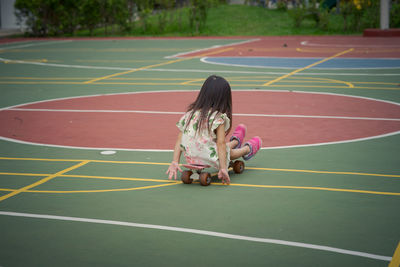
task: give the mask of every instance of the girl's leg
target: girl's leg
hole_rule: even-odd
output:
[[[231,149],[230,154],[230,160],[234,160],[238,158],[243,157],[244,160],[248,160],[250,159],[258,152],[262,145],[262,141],[260,137],[256,136],[251,139],[244,144],[241,148],[235,149]]]
[[[247,145],[237,149],[231,149],[230,154],[230,160],[234,160],[244,156],[250,153],[250,149]]]
[[[233,148],[234,149],[239,143],[239,141],[235,139],[227,143],[228,146],[231,150],[231,152]]]
[[[244,140],[246,134],[247,128],[244,124],[239,124],[235,129],[230,139],[229,146],[229,147],[233,149],[241,147]]]

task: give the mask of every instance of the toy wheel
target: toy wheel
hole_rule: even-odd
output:
[[[193,181],[194,180],[190,178],[192,174],[192,171],[186,170],[182,172],[181,179],[184,184],[191,184]]]
[[[239,160],[237,162],[236,160],[233,164],[233,169],[235,173],[239,174],[243,172],[245,168],[244,162]]]
[[[200,184],[203,186],[208,186],[211,182],[211,177],[210,173],[204,172],[203,171],[200,175]]]

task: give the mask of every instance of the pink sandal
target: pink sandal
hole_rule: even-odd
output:
[[[245,160],[249,160],[250,159],[258,152],[262,145],[262,141],[260,137],[256,136],[257,137],[254,137],[245,143],[244,145],[248,145],[250,149],[250,152],[246,155],[243,156],[244,161]]]
[[[230,139],[230,141],[236,140],[238,141],[238,145],[232,149],[240,148],[244,139],[247,129],[247,127],[243,124],[239,124],[235,129]]]

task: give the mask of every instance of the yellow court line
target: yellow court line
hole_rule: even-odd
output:
[[[117,180],[136,181],[140,181],[161,182],[165,182],[172,183],[175,181],[162,179],[141,178],[118,177],[100,176],[79,175],[75,175],[61,174],[57,176],[60,177],[79,178],[98,179]],[[45,174],[25,173],[18,173],[4,172],[0,172],[0,175],[19,176],[37,176],[35,177],[42,176],[49,176],[52,174]]]
[[[162,182],[165,184],[150,186],[136,187],[132,188],[114,189],[92,190],[71,190],[67,191],[47,190],[29,190],[25,189],[24,192],[47,193],[82,193],[105,192],[124,191],[128,191],[146,189],[176,184],[180,184],[180,181],[161,179],[130,178],[116,177],[98,176],[76,175],[69,175],[61,174],[57,177],[68,177],[85,178],[98,179],[121,180],[141,181],[158,182]],[[243,187],[261,188],[280,189],[304,189],[311,190],[334,191],[338,192],[359,193],[379,195],[387,195],[400,196],[400,193],[396,192],[386,192],[366,190],[349,189],[331,188],[320,187],[298,186],[265,185],[243,184],[231,183],[230,185],[234,186]],[[10,189],[0,188],[0,191],[11,191],[12,193],[22,190],[18,190]],[[4,173],[10,175],[24,175],[17,173],[16,174],[10,173]],[[219,183],[213,183],[213,185],[223,185],[225,184]],[[218,173],[213,173],[212,176],[214,176]],[[35,174],[29,174],[33,176]]]
[[[5,157],[0,157],[0,160],[15,160],[38,161],[61,162],[79,162],[86,161],[94,163],[99,163],[122,164],[127,164],[150,165],[156,165],[169,166],[171,163],[151,162],[125,161],[120,161],[98,160],[72,159],[57,159],[35,158],[27,158]],[[345,175],[343,174],[350,175],[370,176],[385,177],[389,177],[400,178],[400,175],[392,174],[381,174],[371,173],[349,172],[323,171],[313,170],[291,169],[270,168],[250,167],[246,167],[246,169],[251,170],[279,171],[292,172],[301,172],[321,174],[334,174]]]
[[[155,67],[161,66],[178,62],[183,61],[188,59],[186,58],[182,58],[174,60],[173,60],[157,64],[155,64],[138,68],[133,69],[123,72],[117,73],[110,75],[105,76],[97,78],[87,81],[83,82],[84,84],[88,84],[102,80],[111,78],[117,76],[131,73],[147,69]]]
[[[387,177],[389,177],[400,178],[400,175],[383,174],[369,173],[349,172],[344,172],[324,171],[307,170],[293,169],[288,169],[268,168],[264,168],[250,167],[246,167],[246,169],[259,170],[271,171],[290,172],[302,172],[307,173],[326,174],[330,174],[347,175],[351,175],[368,176]]]
[[[310,85],[295,85],[296,88],[326,88],[339,89],[343,88],[346,89],[350,87],[344,86],[333,86],[335,85],[330,86]],[[356,86],[358,87],[353,87],[353,89],[359,89],[378,90],[400,90],[400,87],[392,87],[394,88],[386,87],[368,87]],[[275,84],[271,86],[283,88],[292,88],[295,86],[291,85],[281,85],[283,84],[277,85]],[[242,84],[238,85],[232,85],[232,87],[235,86],[251,86],[249,85]]]
[[[304,83],[310,82],[313,83],[330,83],[328,82],[334,83],[345,84],[350,88],[354,88],[354,84],[352,83],[340,80],[333,79],[327,78],[323,78],[317,77],[319,78],[311,77],[297,77],[290,81],[292,83],[297,83],[298,81],[294,79],[298,79],[304,81]]]
[[[398,83],[380,82],[366,82],[358,81],[348,82],[341,80],[327,78],[315,77],[296,77],[288,80],[287,83],[297,83],[301,82],[306,83],[306,82],[317,83],[334,83],[345,84],[350,87],[354,87],[354,84],[366,84],[385,85],[389,85],[398,86]],[[61,81],[78,80],[82,80],[95,79],[92,77],[21,77],[1,76],[0,80],[30,80],[37,81],[35,80],[44,81]],[[202,81],[204,79],[190,78],[164,78],[144,77],[146,78],[138,77],[118,77],[116,78],[111,78],[110,80],[137,81],[183,81],[182,84],[190,82],[198,81]],[[265,75],[263,76],[242,76],[224,77],[230,82],[264,82],[268,78],[272,78],[275,76],[269,76]]]
[[[4,172],[0,172],[0,175],[18,176],[40,176],[38,177],[43,176],[49,176],[52,174],[44,174],[28,173],[20,173]]]
[[[400,193],[394,192],[387,192],[364,190],[351,189],[329,188],[320,187],[298,186],[290,186],[268,185],[242,184],[231,183],[230,186],[243,187],[259,188],[278,189],[301,189],[310,190],[331,191],[336,192],[355,193],[359,193],[377,195],[381,195],[400,196]],[[109,192],[126,191],[130,191],[146,189],[154,188],[172,185],[181,184],[182,182],[172,181],[174,182],[169,182],[166,180],[164,180],[164,184],[155,185],[151,186],[135,187],[131,188],[109,189],[91,190],[65,190],[61,191],[53,190],[26,190],[23,192],[36,193],[90,193]],[[8,191],[15,192],[19,190],[17,190],[4,188],[0,188],[0,191]],[[223,186],[229,186],[221,183],[212,183],[212,185]],[[95,176],[91,178],[96,178]]]
[[[183,183],[181,182],[175,182],[173,183],[168,183],[156,185],[148,186],[137,187],[129,188],[109,189],[89,190],[77,190],[71,191],[73,190],[67,191],[61,191],[43,190],[28,190],[25,192],[40,193],[88,193],[92,193],[111,192],[130,191],[140,190],[156,188],[169,186]]]
[[[342,55],[352,51],[355,50],[352,48],[347,50],[346,50],[336,54],[332,56],[319,61],[302,68],[296,70],[292,72],[282,76],[278,78],[268,82],[263,85],[264,86],[268,86],[279,81],[283,79],[291,76],[301,71],[305,70],[322,63],[327,61],[331,59]]]
[[[0,81],[0,84],[53,84],[70,85],[78,85],[83,83],[81,82],[67,82],[63,81],[59,82],[55,81],[41,81],[35,82],[37,81]]]
[[[138,178],[120,177],[116,177],[102,176],[98,176],[80,175],[61,175],[58,177],[66,177],[75,178],[73,177],[79,178],[98,179],[112,180],[116,180],[135,181],[143,181],[156,182],[171,183],[175,183],[175,180],[158,179],[144,178]]]
[[[227,49],[223,49],[212,52],[199,55],[193,57],[181,58],[174,60],[169,61],[142,67],[133,69],[127,71],[101,77],[97,78],[87,81],[83,82],[84,84],[88,84],[102,80],[103,80],[114,77],[139,71],[152,68],[155,67],[162,66],[170,64],[188,60],[195,58],[202,57],[210,55],[227,51],[234,49],[232,48],[225,48]]]
[[[58,159],[38,158],[26,158],[6,157],[0,157],[0,160],[8,160],[37,161],[61,162],[80,162],[85,161],[101,163],[108,163],[129,164],[134,164],[153,165],[170,165],[170,163],[149,162],[128,161],[118,161],[98,160],[77,159]]]
[[[366,48],[359,47],[354,49],[354,53],[358,54],[360,53],[364,54],[370,52],[368,53],[383,52],[396,52],[400,51],[400,49],[392,48],[394,49],[372,49],[365,47]],[[340,49],[341,48],[310,48],[306,49],[302,48],[296,48],[295,50],[299,52],[312,53],[321,53],[334,52]]]
[[[16,190],[13,189],[1,188],[0,187],[0,191],[8,191],[12,192]]]
[[[80,163],[63,170],[58,172],[54,174],[44,178],[34,183],[14,191],[10,193],[0,197],[0,202],[11,197],[16,195],[27,190],[42,184],[58,176],[70,171],[78,168],[90,162],[91,161],[82,161]]]
[[[185,84],[173,82],[169,83],[145,82],[96,82],[95,85],[145,85],[162,86],[166,85],[171,86],[171,85],[176,86],[201,86],[203,83],[191,83]],[[82,82],[67,82],[45,81],[0,81],[0,84],[24,84],[29,85],[40,84],[75,85],[82,84]],[[332,86],[314,85],[296,85],[295,88],[326,88],[339,89],[343,88],[346,89],[350,86],[330,85]],[[368,87],[356,86],[351,88],[354,89],[379,90],[400,90],[400,87]],[[231,83],[231,87],[253,87],[264,86],[258,83],[253,83],[249,84],[249,83],[244,84],[240,83]],[[274,87],[287,88],[292,88],[295,86],[291,84],[290,85],[282,84],[277,85],[277,84],[270,85]],[[294,83],[289,81],[285,81],[287,82]]]
[[[137,82],[112,82],[113,77],[106,82],[96,82],[96,85],[148,85],[159,86],[170,85],[179,86],[201,86],[203,83],[197,83],[193,80],[186,82]],[[354,86],[354,84],[346,82],[340,82],[347,86],[335,85],[309,85],[304,82],[302,83],[306,85],[296,85],[297,88],[330,88],[334,89],[347,88],[359,89],[374,90],[400,90],[400,87],[393,83],[393,84],[386,83],[384,84],[396,86],[397,87],[372,87]],[[54,81],[1,81],[0,79],[0,84],[53,84],[76,85],[81,84],[86,79],[81,78],[82,82]],[[238,83],[231,83],[231,87],[253,87],[262,86],[262,84],[258,83],[257,84],[255,80],[251,80],[255,83],[239,83],[241,82],[247,82],[243,80],[244,81],[237,81]],[[276,87],[285,88],[293,88],[293,85],[289,84],[274,84],[270,86]],[[287,80],[286,79],[285,83],[297,83],[299,82]],[[323,81],[314,82],[309,80],[310,83],[323,83]],[[361,84],[361,82],[353,82],[357,83]],[[115,79],[122,79],[120,78],[113,78]],[[338,84],[340,83],[334,82]]]
[[[242,184],[232,184],[232,183],[229,185],[234,186],[246,187],[267,188],[288,189],[305,189],[312,190],[333,191],[340,192],[361,193],[368,194],[385,195],[389,195],[400,196],[400,193],[394,192],[382,192],[376,191],[362,190],[348,189],[330,188],[318,187],[298,186],[288,186],[268,185],[262,185]]]
[[[199,79],[195,79],[189,80],[185,82],[182,82],[181,85],[187,85],[191,83],[202,81],[205,79],[203,78]]]
[[[172,185],[180,184],[183,182],[175,182],[171,183],[166,183],[157,185],[147,186],[129,188],[109,189],[89,190],[65,190],[61,191],[53,190],[27,190],[23,192],[36,193],[53,193],[57,194],[78,193],[95,193],[110,192],[131,191],[149,189],[161,187],[164,187]],[[0,188],[0,191],[15,191],[17,190],[10,189],[6,189]]]
[[[395,251],[391,261],[388,267],[399,267],[400,265],[400,242],[399,242],[397,247]]]
[[[111,62],[115,63],[119,63],[123,62],[123,63],[140,62],[158,62],[160,61],[155,59],[151,60],[129,60],[131,59],[125,60],[104,60],[100,59],[94,60],[83,60],[77,59],[73,61],[80,62],[90,62],[103,63],[107,63]]]

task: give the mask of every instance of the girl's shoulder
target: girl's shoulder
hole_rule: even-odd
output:
[[[210,120],[212,119],[216,120],[214,119],[220,119],[224,120],[224,121],[228,119],[229,121],[229,118],[226,113],[222,113],[218,111],[215,111],[209,116]],[[211,111],[211,109],[209,112],[210,115]]]
[[[209,123],[211,127],[212,130],[215,130],[220,125],[225,124],[225,131],[229,129],[230,127],[230,120],[227,114],[216,111],[212,113],[209,118]]]
[[[191,122],[199,117],[199,111],[194,111],[196,112],[190,111],[186,111],[181,117],[177,123],[177,125],[180,129],[185,127],[185,125]]]

